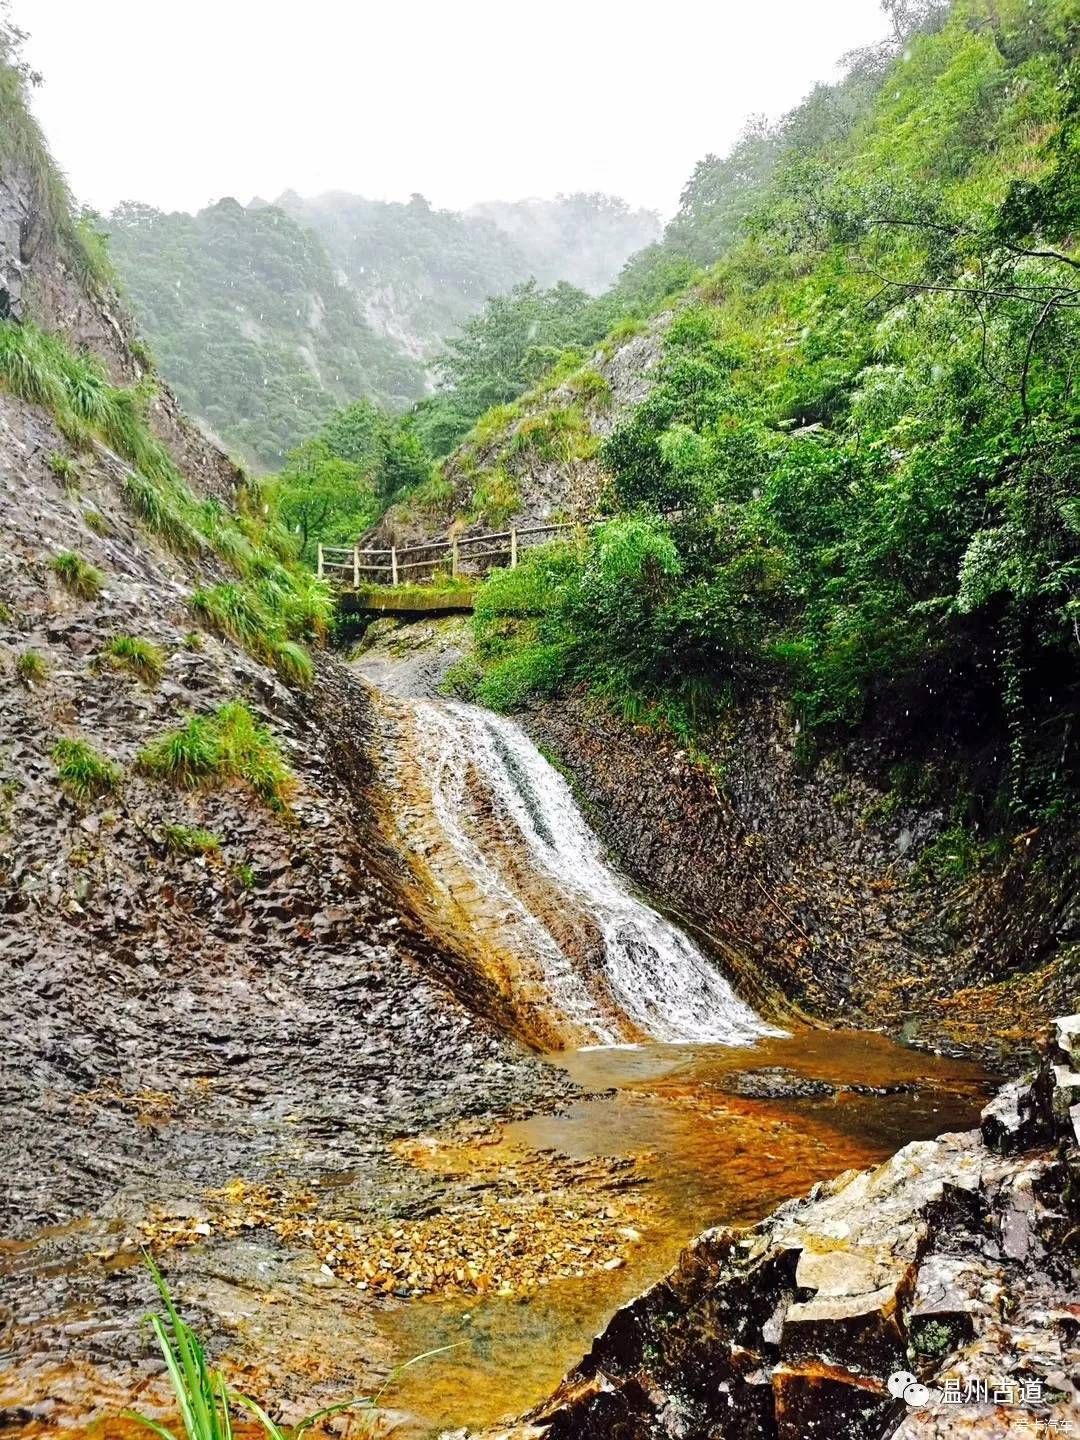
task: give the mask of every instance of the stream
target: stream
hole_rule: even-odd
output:
[[[618,1308],[666,1273],[688,1240],[713,1224],[753,1224],[785,1199],[806,1192],[817,1180],[880,1162],[908,1141],[971,1126],[986,1096],[985,1078],[976,1066],[909,1051],[874,1033],[804,1031],[759,1041],[755,1046],[647,1045],[630,1050],[583,1050],[550,1057],[589,1090],[613,1087],[613,1092],[575,1101],[562,1114],[535,1116],[507,1128],[512,1139],[577,1157],[624,1155],[638,1156],[652,1209],[640,1242],[626,1248],[626,1265],[579,1280],[558,1280],[532,1294],[503,1298],[428,1299],[391,1307],[379,1321],[394,1353],[405,1357],[450,1344],[459,1348],[402,1374],[392,1390],[394,1408],[407,1415],[406,1433],[422,1437],[465,1425],[481,1427],[523,1412],[552,1390]],[[742,1076],[763,1074],[760,1086],[776,1098],[750,1098],[736,1093]]]

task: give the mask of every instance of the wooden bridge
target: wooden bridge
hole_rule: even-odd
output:
[[[583,527],[578,523],[564,522],[520,527],[485,534],[455,536],[403,547],[363,548],[318,545],[318,575],[353,600],[355,608],[410,611],[472,609],[474,587],[467,582],[480,579],[499,564],[514,569],[523,550]]]

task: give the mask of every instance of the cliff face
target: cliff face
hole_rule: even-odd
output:
[[[770,993],[829,1023],[881,1026],[922,1044],[977,1051],[995,1059],[1027,1044],[1049,1010],[1070,1003],[1078,919],[1073,859],[1037,834],[1025,835],[1005,859],[961,880],[935,873],[932,859],[948,849],[943,812],[883,790],[872,744],[807,768],[799,759],[798,730],[785,706],[767,694],[745,702],[705,741],[714,773],[693,762],[673,737],[625,722],[579,691],[529,708],[523,723],[570,773],[595,825],[624,869],[714,947],[738,977],[742,990],[768,1007]]]
[[[88,268],[87,257],[64,236],[45,202],[40,167],[46,161],[28,157],[7,159],[0,167],[0,317],[31,322],[62,337],[75,349],[94,355],[117,384],[134,385],[146,379],[151,370],[136,341],[131,321],[107,275],[97,279]],[[235,466],[185,417],[168,386],[157,380],[147,414],[153,428],[199,491],[229,501],[240,478]]]

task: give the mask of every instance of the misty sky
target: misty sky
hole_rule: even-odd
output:
[[[273,198],[288,186],[308,195],[335,188],[392,200],[420,191],[436,204],[460,208],[478,200],[552,196],[559,191],[605,190],[669,215],[697,158],[726,149],[751,111],[777,115],[797,102],[817,80],[830,80],[842,52],[882,37],[887,26],[875,0],[542,0],[375,0],[93,0],[13,0],[13,18],[31,34],[27,57],[46,76],[33,105],[80,201],[105,210],[124,198],[192,210],[223,196]]]

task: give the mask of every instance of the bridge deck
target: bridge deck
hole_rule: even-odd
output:
[[[342,588],[339,600],[344,611],[349,612],[358,610],[404,614],[434,614],[473,610],[476,586],[441,587],[437,584],[397,586],[368,584],[356,588]]]
[[[514,568],[523,549],[593,526],[597,522],[556,522],[470,536],[456,536],[404,547],[363,548],[318,545],[318,575],[338,589],[347,608],[432,614],[441,610],[472,610],[475,587],[462,586],[458,577],[479,580],[498,564]]]

